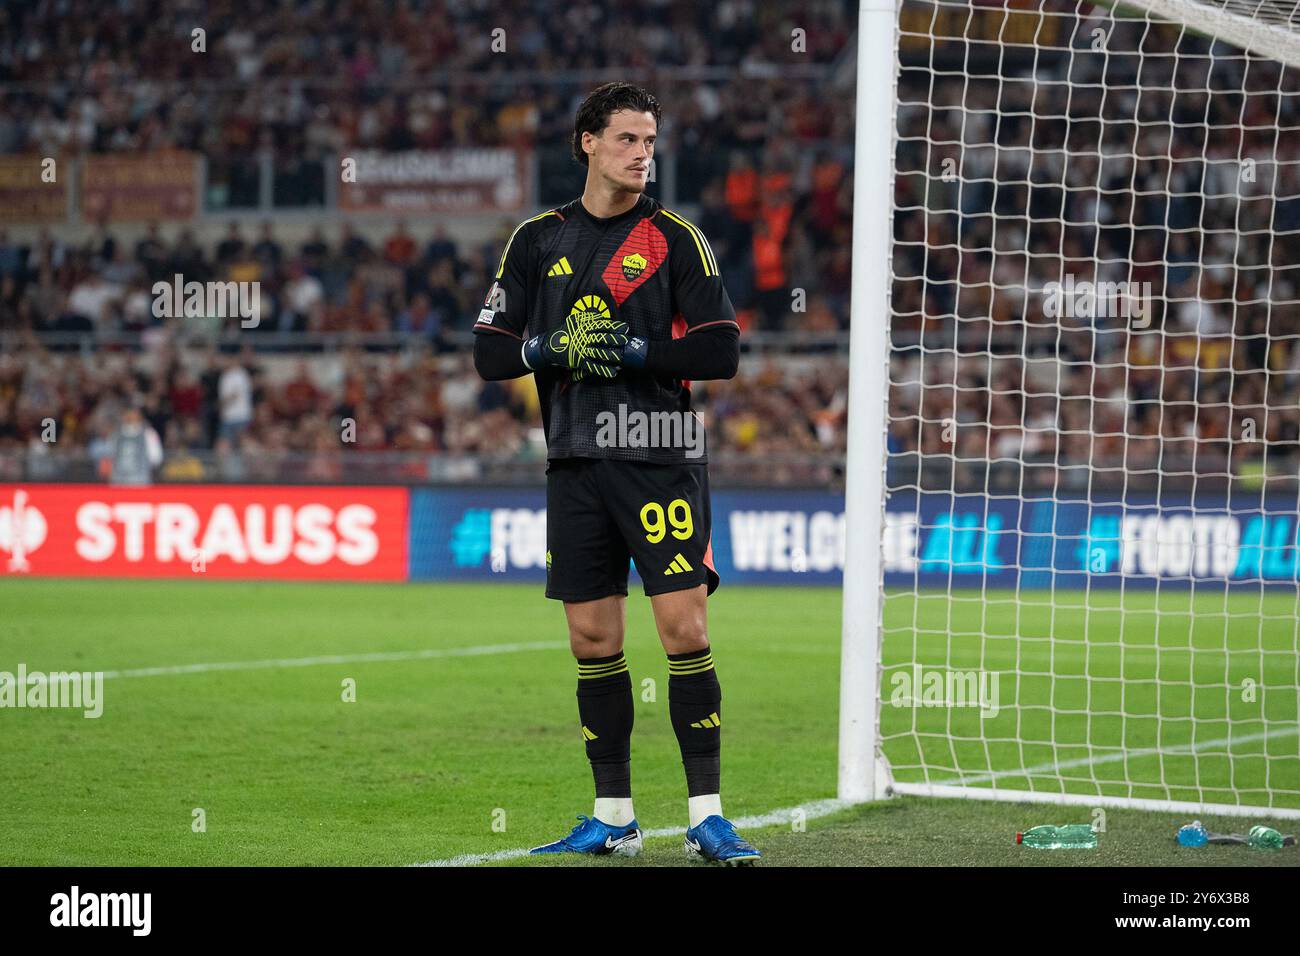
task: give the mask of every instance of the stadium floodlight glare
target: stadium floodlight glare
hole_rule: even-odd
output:
[[[1250,0],[1132,0],[1107,6],[1071,0],[861,0],[859,29],[838,797],[853,803],[898,794],[1300,819],[1300,404],[1300,4]]]

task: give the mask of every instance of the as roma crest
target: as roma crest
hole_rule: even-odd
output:
[[[639,254],[633,254],[624,257],[621,264],[623,274],[626,280],[630,282],[635,281],[647,267],[647,260]]]

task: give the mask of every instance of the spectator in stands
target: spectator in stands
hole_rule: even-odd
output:
[[[391,264],[405,269],[414,261],[417,249],[416,242],[410,234],[405,220],[398,220],[395,230],[384,243],[383,257]]]
[[[238,448],[241,437],[253,420],[253,382],[250,373],[238,356],[231,354],[226,356],[218,384],[218,397],[220,404],[220,436],[228,441],[232,447]]]
[[[280,323],[282,329],[294,331],[319,328],[323,323],[325,292],[322,282],[306,268],[304,262],[296,261],[290,268],[290,279],[284,288],[283,307]]]
[[[106,461],[110,483],[118,485],[149,485],[152,481],[153,473],[163,461],[163,448],[157,432],[146,422],[138,404],[128,404],[122,413],[120,422],[112,436],[110,444],[110,456]]]
[[[66,314],[85,324],[81,327],[110,330],[113,326],[113,306],[122,299],[123,289],[105,278],[100,272],[87,271],[73,287],[68,297]]]
[[[135,259],[143,271],[146,279],[150,281],[168,278],[165,274],[165,269],[168,252],[167,248],[161,237],[160,227],[158,221],[153,221],[148,224],[146,236],[137,242],[135,249]]]
[[[216,255],[216,263],[220,266],[229,264],[245,255],[247,251],[247,244],[243,238],[239,220],[235,219],[229,223],[227,237],[217,244]]]
[[[264,221],[262,225],[261,236],[252,248],[252,255],[262,266],[266,274],[273,274],[280,269],[283,259],[283,248],[274,236],[274,223],[269,219]]]
[[[455,262],[457,257],[457,251],[455,243],[448,236],[445,222],[440,221],[435,225],[433,237],[425,249],[424,258],[427,263],[432,265],[444,260]]]

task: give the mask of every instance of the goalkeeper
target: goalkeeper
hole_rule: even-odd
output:
[[[645,195],[661,111],[654,96],[626,83],[609,83],[591,92],[577,111],[572,140],[573,155],[588,171],[582,197],[520,223],[507,242],[475,328],[475,367],[486,380],[502,380],[534,373],[547,441],[547,596],[564,602],[571,647],[576,662],[579,723],[595,781],[595,809],[568,836],[532,851],[637,854],[643,838],[633,811],[629,752],[634,713],[631,680],[623,650],[629,560],[635,561],[668,661],[670,718],[679,743],[688,791],[687,851],[707,860],[733,864],[754,862],[759,856],[722,814],[720,791],[721,690],[706,629],[707,599],[720,582],[712,563],[706,448],[691,405],[690,381],[734,377],[739,361],[739,328],[708,241],[695,226]],[[609,421],[628,422],[636,412],[643,421],[674,424],[664,442],[610,434]]]

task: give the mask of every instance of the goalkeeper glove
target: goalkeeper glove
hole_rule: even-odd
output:
[[[642,337],[636,336],[628,339],[627,344],[623,347],[620,358],[621,366],[631,369],[641,369],[645,367],[647,359],[648,341]]]
[[[567,322],[566,327],[531,339],[524,343],[521,354],[525,365],[534,370],[543,367],[554,367],[570,370],[576,381],[586,377],[613,378],[618,374],[624,350],[628,343],[628,325],[624,322],[605,319],[586,322],[577,327]]]

